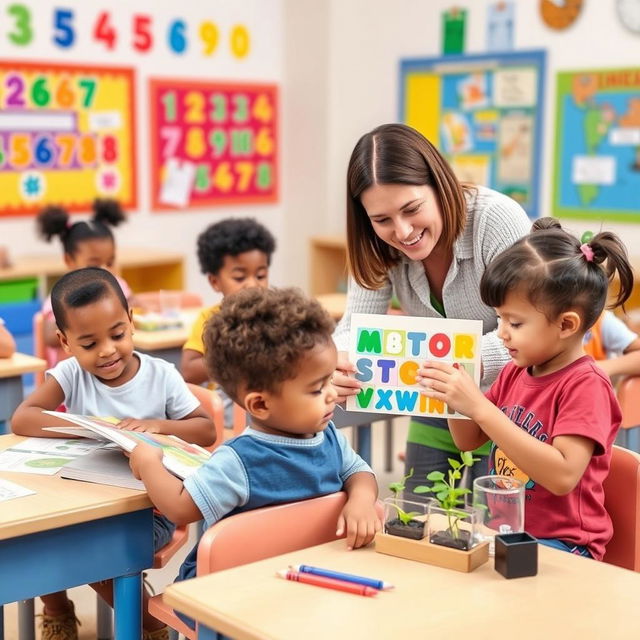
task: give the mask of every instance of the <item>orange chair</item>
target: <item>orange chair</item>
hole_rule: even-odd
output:
[[[611,540],[607,545],[604,561],[608,563],[635,571],[640,571],[640,454],[614,445],[613,450],[609,475],[604,483],[605,506],[612,520],[614,532]]]
[[[634,450],[638,450],[638,431],[629,431],[640,426],[640,376],[630,376],[623,379],[617,386],[617,398],[622,409],[621,435],[624,446]],[[633,444],[629,441],[633,438]]]
[[[303,501],[265,507],[237,514],[221,520],[206,531],[200,540],[197,557],[197,576],[203,575],[336,540],[336,527],[338,516],[346,501],[346,493],[340,492]],[[152,597],[149,603],[149,612],[189,639],[196,639],[196,634],[175,615],[172,608],[163,602],[162,595]],[[380,518],[382,518],[382,506],[379,501],[376,506]]]
[[[160,291],[148,291],[146,292],[134,293],[132,299],[132,305],[137,308],[141,308],[147,311],[152,311],[157,312],[161,311],[161,295]],[[203,307],[204,303],[202,297],[196,293],[185,291],[180,292],[180,308],[196,308]]]

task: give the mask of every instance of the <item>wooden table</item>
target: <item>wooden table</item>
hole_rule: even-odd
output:
[[[22,375],[26,373],[32,373],[45,370],[47,366],[46,361],[26,354],[17,353],[9,358],[0,358],[0,434],[5,432],[7,422],[23,398],[23,390]]]
[[[539,573],[535,577],[507,580],[493,569],[493,559],[473,572],[467,574],[376,553],[372,547],[347,553],[344,540],[333,542],[168,586],[163,597],[168,604],[209,627],[200,629],[199,639],[213,638],[211,628],[239,640],[293,640],[360,639],[367,640],[403,638],[451,638],[458,635],[472,639],[536,638],[624,639],[640,637],[640,574],[539,545]],[[364,597],[279,579],[273,574],[289,565],[303,563],[381,579],[396,585],[394,590],[383,592],[374,597]]]
[[[133,338],[134,347],[139,351],[147,353],[152,356],[162,358],[173,363],[179,370],[183,345],[187,340],[191,332],[191,328],[201,310],[200,308],[183,310],[182,314],[183,318],[183,326],[178,328],[154,331],[147,331],[136,328],[134,331]]]
[[[101,580],[114,578],[115,616],[115,632],[118,640],[139,640],[141,636],[141,571],[153,565],[153,542],[152,505],[145,492],[89,483],[65,480],[58,477],[23,473],[0,472],[0,477],[36,491],[36,494],[0,503],[0,605]],[[0,451],[12,446],[25,439],[13,435],[0,436]]]

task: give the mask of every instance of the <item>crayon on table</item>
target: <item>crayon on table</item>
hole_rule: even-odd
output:
[[[365,596],[374,596],[378,593],[377,589],[367,586],[321,576],[289,570],[280,570],[275,574],[279,577],[289,580],[350,593]]]
[[[384,590],[393,588],[392,584],[376,579],[325,569],[302,564],[303,565],[294,565],[289,568],[295,571],[326,577],[368,586],[380,590]]]

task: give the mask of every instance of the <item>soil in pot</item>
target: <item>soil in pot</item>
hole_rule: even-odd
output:
[[[460,530],[457,537],[453,536],[450,530],[441,530],[433,534],[430,538],[430,543],[449,547],[467,552],[471,547],[471,532],[464,530]]]
[[[424,532],[425,522],[416,520],[410,520],[406,525],[398,518],[396,518],[385,522],[385,533],[402,537],[418,540],[422,539],[424,536]]]

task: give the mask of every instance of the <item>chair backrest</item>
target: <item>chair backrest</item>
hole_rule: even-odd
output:
[[[611,540],[608,544],[604,558],[605,562],[636,571],[640,571],[640,457],[637,453],[614,445],[613,450],[609,475],[603,484],[605,496],[605,506],[612,520],[614,532]]]
[[[46,348],[44,336],[44,316],[42,312],[38,310],[33,317],[33,329],[34,351],[34,355],[39,358],[46,360],[47,358]],[[45,376],[44,371],[34,373],[34,380],[37,387],[44,382]]]
[[[640,396],[640,376],[630,376],[622,380],[619,384],[617,390],[617,398],[620,404],[622,412],[622,417],[621,428],[629,429],[640,425],[640,402],[637,401]]]
[[[224,439],[224,411],[222,401],[216,392],[201,386],[191,383],[187,383],[188,388],[199,401],[214,423],[216,434],[216,440],[213,446],[209,448],[211,451],[222,443]]]
[[[204,533],[198,547],[197,562],[197,576],[203,575],[324,543],[337,539],[336,532],[338,517],[347,500],[346,492],[339,492],[307,500],[265,507],[240,513],[223,519],[215,524]],[[379,515],[382,519],[382,505],[378,502],[376,506]]]

